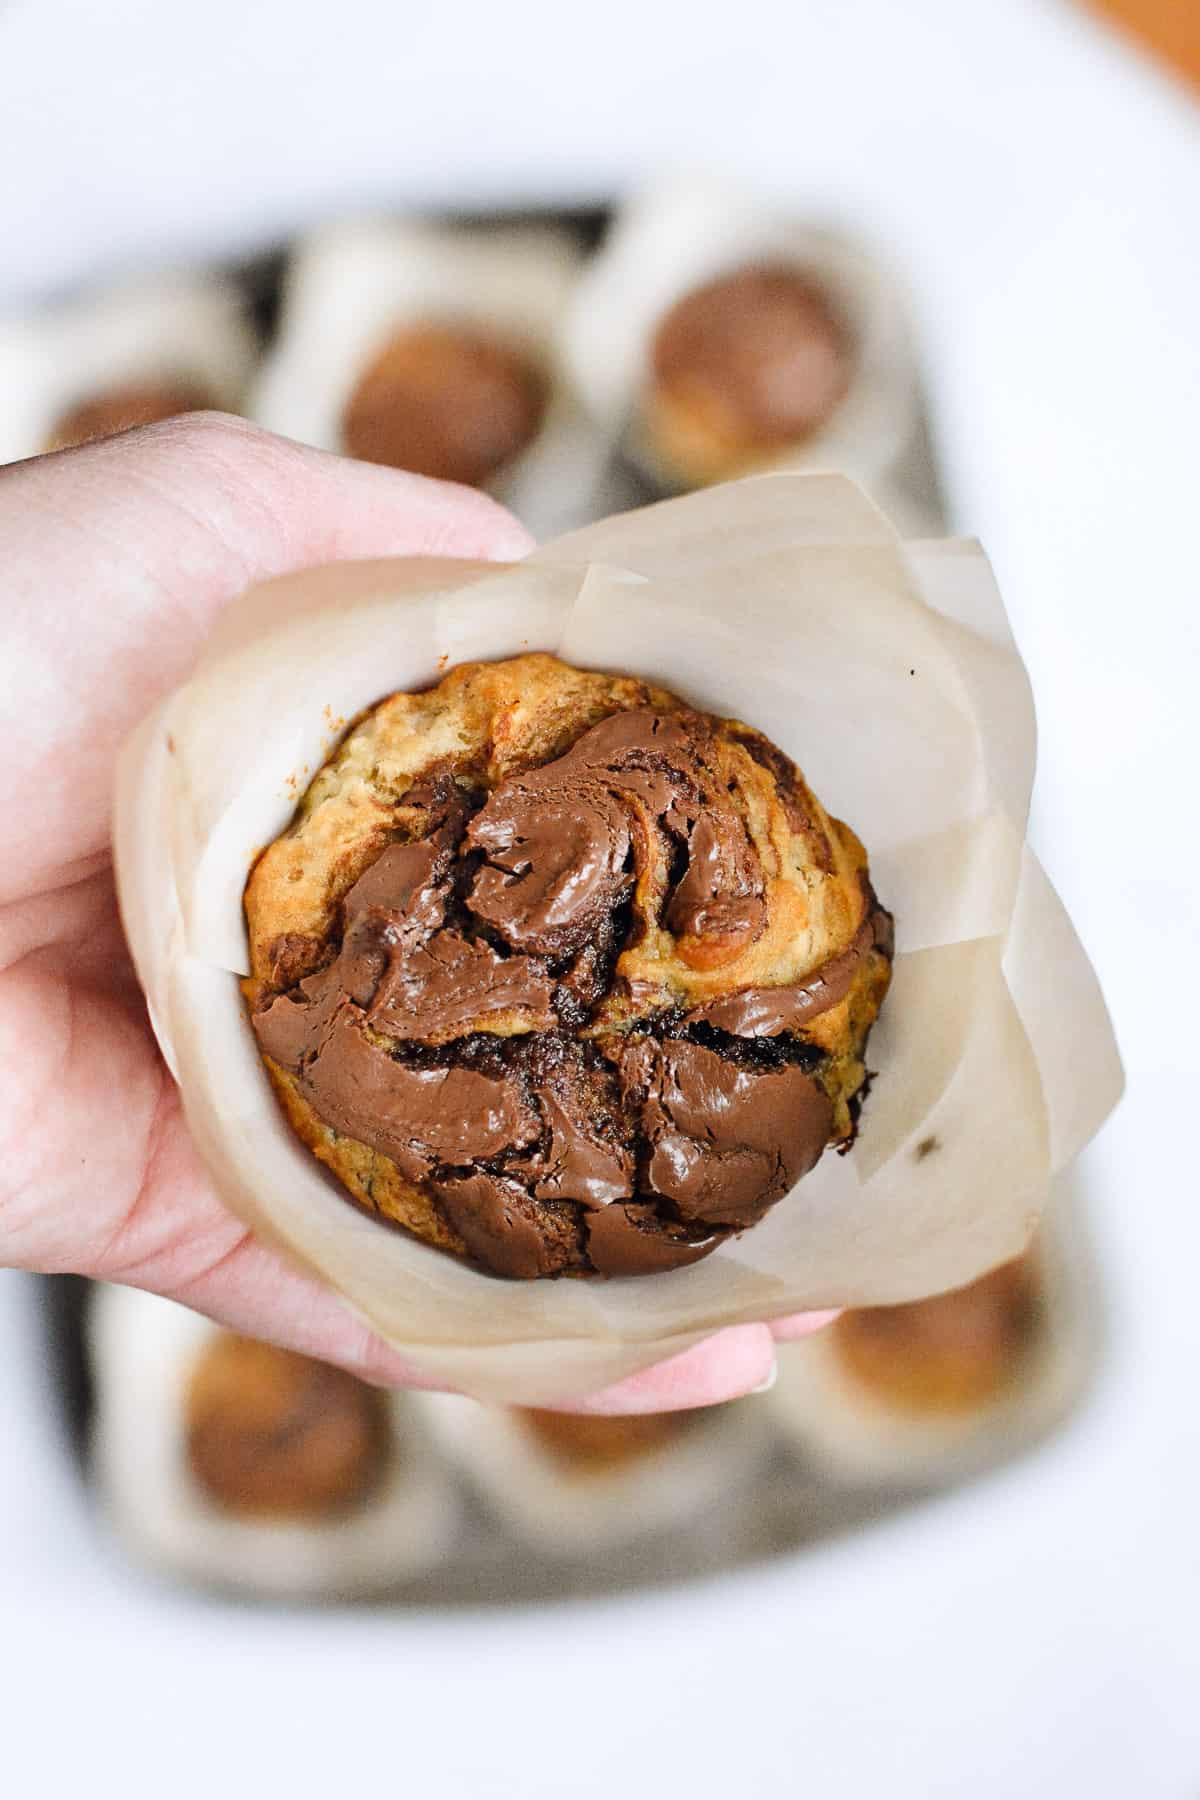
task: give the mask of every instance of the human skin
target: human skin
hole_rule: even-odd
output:
[[[81,1274],[165,1293],[239,1331],[324,1358],[378,1384],[428,1385],[330,1293],[256,1240],[215,1197],[187,1134],[176,1089],[157,1050],[118,919],[109,849],[113,762],[122,739],[157,699],[185,678],[215,617],[253,582],[335,559],[417,554],[514,560],[531,548],[523,527],[482,493],[308,450],[218,414],[196,414],[0,469],[0,538],[5,600],[0,625],[0,701],[6,780],[0,823],[0,1251],[0,1267]],[[731,1327],[667,1362],[575,1403],[579,1410],[634,1413],[710,1404],[760,1387],[772,1377],[775,1339],[802,1335],[833,1315]]]

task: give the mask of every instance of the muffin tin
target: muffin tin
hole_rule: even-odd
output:
[[[483,1417],[473,1403],[446,1396],[401,1396],[397,1412],[419,1444],[424,1472],[416,1507],[429,1509],[429,1537],[422,1547],[412,1544],[412,1512],[398,1521],[396,1534],[358,1532],[347,1519],[348,1545],[310,1535],[301,1554],[295,1527],[229,1523],[213,1516],[171,1463],[180,1423],[161,1405],[130,1434],[134,1386],[121,1398],[121,1442],[105,1437],[108,1421],[96,1402],[96,1368],[88,1346],[89,1284],[70,1277],[45,1278],[46,1367],[100,1517],[136,1563],[194,1585],[261,1601],[369,1601],[425,1607],[503,1606],[659,1586],[767,1562],[861,1529],[1030,1454],[1081,1404],[1100,1351],[1102,1318],[1097,1277],[1083,1219],[1083,1193],[1069,1179],[1054,1197],[1043,1224],[1039,1259],[1047,1270],[1030,1351],[999,1402],[922,1423],[813,1376],[831,1352],[826,1335],[780,1346],[775,1388],[720,1408],[677,1453],[653,1451],[643,1464],[594,1477],[554,1470],[551,1458],[511,1421]],[[172,1469],[135,1507],[126,1502],[148,1471]],[[120,1372],[110,1364],[104,1378],[110,1389]]]
[[[556,1481],[546,1455],[508,1421],[475,1419],[472,1402],[403,1402],[445,1508],[429,1536],[423,1571],[381,1542],[371,1567],[346,1578],[331,1564],[288,1578],[288,1556],[267,1546],[259,1558],[209,1532],[204,1556],[188,1538],[188,1496],[162,1502],[176,1515],[158,1530],[134,1509],[111,1510],[133,1555],[188,1580],[262,1598],[391,1598],[416,1605],[500,1605],[673,1582],[779,1556],[858,1527],[1027,1452],[1077,1406],[1098,1357],[1100,1306],[1077,1178],[1068,1175],[1051,1203],[1035,1262],[1040,1290],[1032,1347],[1001,1400],[922,1427],[828,1377],[833,1347],[828,1336],[781,1346],[775,1390],[731,1404],[725,1420],[688,1444],[704,1504],[689,1504],[687,1459],[665,1455],[659,1482],[649,1460],[620,1498],[572,1480]],[[537,528],[555,529],[654,499],[669,489],[640,451],[616,370],[597,372],[604,334],[596,315],[630,293],[642,311],[626,333],[645,332],[645,297],[658,275],[637,262],[646,216],[705,221],[700,261],[709,270],[739,238],[714,189],[686,201],[651,196],[615,235],[616,258],[596,251],[612,219],[604,210],[454,221],[455,232],[421,228],[425,282],[444,285],[457,265],[445,245],[485,227],[488,246],[535,247],[544,275],[550,261],[574,294],[553,298],[563,317],[562,342],[553,346],[556,422],[570,437],[572,483],[551,467],[540,492],[535,478],[541,453],[529,455],[509,496]],[[245,407],[316,441],[327,441],[329,406],[304,395],[297,343],[342,331],[320,379],[346,366],[348,348],[380,323],[363,273],[381,257],[391,268],[408,231],[361,225],[327,233],[290,266],[284,254],[271,253],[215,279],[224,311],[232,282],[267,357]],[[825,227],[757,220],[754,249],[819,244],[856,281],[876,323],[864,372],[875,371],[879,393],[857,392],[855,421],[868,421],[852,468],[906,537],[938,536],[946,526],[902,292],[868,252]],[[98,1410],[87,1344],[87,1283],[59,1276],[43,1282],[55,1393],[70,1421],[81,1466],[109,1499],[130,1486],[126,1458],[152,1454],[113,1433],[112,1382],[129,1381],[105,1350],[106,1405]],[[358,300],[338,325],[337,244],[348,245]],[[30,320],[0,328],[0,341],[52,344],[59,322]],[[60,395],[35,396],[26,370],[21,405],[41,431]],[[120,295],[74,305],[73,318],[120,316]],[[159,1408],[155,1456],[178,1429]],[[469,315],[485,320],[487,293],[462,300]],[[12,441],[7,455],[31,454],[40,444]],[[79,365],[101,372],[91,345]]]

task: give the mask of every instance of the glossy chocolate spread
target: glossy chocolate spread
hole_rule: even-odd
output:
[[[597,1004],[611,992],[616,955],[638,925],[626,903],[644,876],[662,896],[661,921],[696,967],[718,967],[756,939],[766,925],[765,876],[742,818],[712,767],[710,725],[701,715],[640,709],[602,719],[552,762],[508,776],[484,797],[444,777],[405,796],[425,822],[424,836],[387,847],[345,895],[325,966],[272,996],[252,1017],[261,1050],[290,1075],[321,1121],[388,1156],[405,1178],[429,1191],[473,1258],[498,1274],[524,1278],[553,1273],[570,1262],[607,1275],[642,1274],[689,1264],[756,1220],[817,1162],[832,1132],[833,1108],[820,1081],[821,1054],[795,1033],[843,997],[887,916],[875,909],[846,951],[791,988],[742,990],[687,1013],[641,1019],[627,1034],[588,1031]]]

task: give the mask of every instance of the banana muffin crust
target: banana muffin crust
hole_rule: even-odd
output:
[[[288,831],[260,856],[246,889],[252,975],[243,985],[261,1052],[291,1127],[363,1207],[503,1277],[646,1274],[691,1264],[754,1223],[815,1165],[827,1144],[849,1145],[865,1083],[864,1046],[890,979],[891,921],[871,890],[864,851],[852,831],[826,814],[791,761],[751,727],[698,712],[668,692],[633,678],[578,671],[545,654],[461,666],[425,693],[392,695],[363,718],[311,784]]]

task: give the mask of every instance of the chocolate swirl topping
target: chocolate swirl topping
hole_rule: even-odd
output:
[[[638,708],[602,718],[554,760],[508,775],[488,792],[445,773],[403,796],[425,827],[413,841],[388,845],[345,895],[324,966],[268,993],[252,1019],[261,1050],[285,1072],[325,1126],[389,1157],[403,1177],[430,1195],[474,1260],[499,1275],[529,1279],[574,1267],[610,1275],[642,1274],[690,1264],[756,1221],[816,1163],[833,1131],[834,1107],[822,1082],[824,1054],[803,1031],[849,993],[862,958],[885,940],[887,915],[875,907],[844,952],[790,987],[745,988],[699,1006],[612,1019],[619,952],[651,931],[670,933],[681,961],[698,972],[720,969],[756,942],[768,925],[767,878],[743,816],[713,754],[712,722],[701,714]]]

